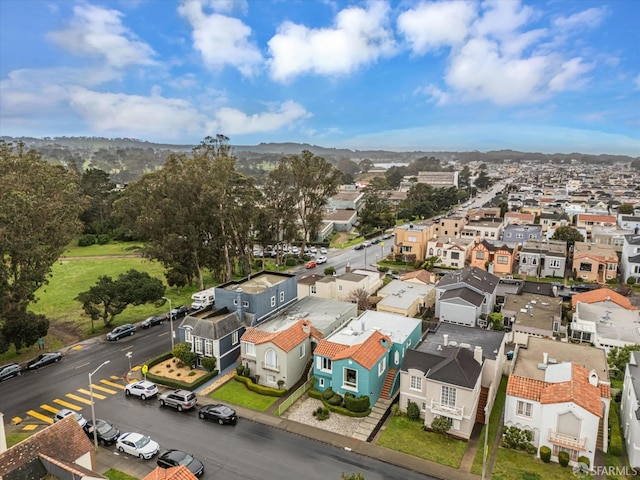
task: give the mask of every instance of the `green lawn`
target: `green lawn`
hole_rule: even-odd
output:
[[[61,257],[76,257],[99,256],[130,255],[139,255],[143,246],[143,243],[137,242],[115,242],[103,245],[93,245],[85,247],[81,247],[77,246],[77,241],[67,247]]]
[[[105,476],[111,480],[138,480],[137,478],[115,469],[109,469],[108,471],[104,473]]]
[[[488,451],[487,462],[491,456],[491,453],[493,449],[493,443],[497,433],[502,411],[504,407],[506,395],[506,389],[508,377],[504,375],[501,380],[500,386],[496,394],[496,398],[494,404],[490,417],[489,423],[488,442]],[[485,432],[486,424],[481,431],[480,438],[482,442],[476,453],[472,467],[470,472],[481,475],[482,469]]]
[[[381,446],[458,469],[467,446],[467,442],[432,432],[423,431],[424,425],[422,421],[411,421],[406,415],[392,417],[382,433],[376,443]]]
[[[533,456],[524,452],[510,449],[498,448],[494,465],[490,477],[494,480],[520,480],[524,479],[537,480],[544,480],[548,479],[561,480],[572,480],[576,478],[571,467],[562,467],[556,462],[545,463]],[[581,478],[592,478],[590,476]]]
[[[7,433],[6,435],[7,447],[11,447],[24,440],[30,436],[32,434],[28,433]]]
[[[215,399],[241,406],[257,411],[265,412],[278,398],[259,394],[251,391],[243,384],[235,380],[231,380],[212,392],[209,396]]]

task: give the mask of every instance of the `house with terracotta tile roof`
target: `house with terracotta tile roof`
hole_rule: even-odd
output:
[[[640,344],[640,333],[638,329],[640,322],[640,316],[638,310],[627,309],[611,302],[594,303],[577,302],[571,323],[571,339],[578,342],[586,342],[604,350],[608,353],[611,348]]]
[[[640,469],[640,352],[631,351],[629,362],[626,367],[621,398],[620,416],[623,436],[625,440],[629,464],[633,468]]]
[[[535,215],[532,213],[508,212],[505,212],[504,217],[505,226],[512,225],[522,225],[533,224],[535,221]]]
[[[315,379],[314,388],[321,391],[330,388],[341,396],[348,392],[358,397],[368,395],[372,406],[381,398],[388,399],[395,395],[399,387],[399,372],[405,353],[419,342],[421,335],[421,320],[391,313],[368,310],[339,330],[321,340],[314,351],[313,372]]]
[[[142,480],[197,480],[197,478],[186,466],[182,465],[181,466],[168,468],[157,467],[143,478]]]
[[[596,244],[584,242],[575,242],[574,249],[572,268],[577,278],[589,282],[596,282],[602,284],[617,277],[618,265],[619,260],[616,251],[610,246]]]
[[[0,453],[0,477],[4,480],[16,480],[48,478],[73,479],[79,478],[96,479],[107,479],[102,475],[94,472],[95,462],[93,445],[74,417],[71,415],[38,431],[24,440]]]
[[[441,237],[434,237],[427,242],[427,257],[437,256],[439,260],[436,262],[436,266],[457,269],[464,268],[469,262],[471,254],[471,250],[474,244],[474,240],[469,238]]]
[[[492,409],[500,382],[505,361],[505,333],[501,332],[440,322],[434,331],[429,331],[425,337],[416,348],[406,352],[400,375],[400,409],[405,413],[409,401],[416,403],[420,410],[420,415],[427,429],[436,417],[443,416],[451,420],[451,428],[447,433],[458,438],[469,439],[476,423],[485,423]]]
[[[419,283],[427,285],[432,284],[436,284],[440,278],[433,272],[428,271],[421,269],[409,272],[400,276],[400,280],[409,282],[414,283]]]
[[[629,310],[638,310],[638,307],[631,304],[630,299],[608,288],[601,288],[599,289],[593,290],[576,294],[571,297],[572,307],[575,308],[579,302],[591,304],[597,304],[606,308],[623,308]]]
[[[302,376],[309,372],[313,350],[324,336],[331,334],[357,315],[357,304],[313,297],[306,297],[278,315],[254,327],[248,327],[241,338],[241,363],[249,368],[252,375],[257,378],[257,383],[274,388],[278,388],[278,382],[282,380],[284,388],[292,387]]]
[[[571,464],[576,465],[579,456],[588,456],[592,466],[596,449],[606,452],[608,445],[608,419],[611,397],[607,358],[604,350],[587,346],[528,336],[526,345],[516,345],[513,363],[508,382],[503,425],[527,429],[532,433],[532,443],[538,448],[545,445],[552,449],[552,458],[555,462],[560,451],[569,452]]]
[[[587,232],[588,237],[591,233],[593,226],[613,226],[617,224],[617,220],[616,216],[612,215],[608,215],[588,213],[578,213],[576,221],[576,228],[584,228]]]

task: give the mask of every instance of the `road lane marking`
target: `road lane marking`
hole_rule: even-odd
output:
[[[96,389],[100,391],[112,394],[116,394],[117,392],[117,391],[110,389],[104,387],[99,385],[93,384],[92,385],[93,389]]]
[[[46,404],[44,404],[39,407],[42,409],[51,412],[51,413],[55,414],[60,410],[56,408],[48,405]]]
[[[38,428],[38,425],[34,424],[28,424],[30,425],[26,425],[21,429],[24,431],[30,431],[34,430]]]
[[[60,399],[54,399],[53,402],[73,410],[82,410],[83,407],[74,404]]]
[[[72,346],[72,350],[78,350],[84,347],[81,346],[83,345],[77,345],[73,347]]]
[[[107,380],[101,379],[100,382],[109,386],[123,390],[125,389],[125,387],[121,385]]]
[[[107,396],[94,392],[93,393],[93,397],[98,398],[96,399],[104,400],[106,397]],[[78,389],[78,392],[82,393],[86,395],[90,396],[92,395],[91,391],[84,389]],[[114,390],[113,393],[116,393]]]
[[[139,365],[134,366],[131,370],[132,371],[137,371],[141,369],[142,367]]]
[[[22,422],[22,418],[20,417],[13,417],[12,419],[12,423],[13,425],[17,425],[21,423]]]
[[[158,337],[168,335],[169,333],[170,332],[165,332],[157,335]]]
[[[27,414],[37,419],[49,424],[53,424],[54,423],[52,418],[48,417],[37,412],[33,410],[31,410],[27,412]]]
[[[124,348],[119,351],[131,351],[133,347],[132,346],[128,346]]]
[[[75,401],[89,405],[92,405],[93,402],[84,398],[81,397],[74,394],[69,393],[65,395],[65,396]]]
[[[114,380],[118,380],[121,378],[118,376],[113,375],[109,377]]]
[[[85,366],[90,365],[90,362],[86,362],[86,363],[81,364],[75,367],[77,369],[81,368]]]

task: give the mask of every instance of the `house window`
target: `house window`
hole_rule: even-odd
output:
[[[428,254],[429,256],[433,256],[433,248],[429,248],[429,252]]]
[[[423,412],[426,411],[426,404],[427,406],[426,402],[422,402],[421,407],[421,409]]]
[[[607,267],[608,270],[613,271],[617,270],[617,264],[610,263]]]
[[[580,263],[579,267],[579,271],[584,272],[591,272],[592,270],[592,264],[588,263]]]
[[[315,285],[314,285],[312,286],[311,287],[311,294],[315,294],[317,293],[317,289]]]
[[[245,300],[245,301],[242,302],[242,306],[245,307],[249,307],[249,302]]]
[[[378,376],[380,376],[383,374],[384,374],[386,367],[386,357],[383,357],[382,361],[379,363],[378,368]]]
[[[188,329],[185,329],[185,342],[192,343],[193,341],[192,332],[190,328],[186,328]]]
[[[422,391],[422,377],[418,376],[411,376],[410,379],[410,388],[411,390]]]
[[[304,343],[300,345],[299,350],[299,357],[302,358],[305,356],[305,345]]]
[[[195,353],[196,353],[201,355],[203,352],[203,339],[201,338],[196,337],[195,340]]]
[[[272,384],[276,384],[276,376],[272,374],[267,374],[267,382]]]
[[[521,262],[520,262],[522,265],[526,265],[527,263],[527,258],[528,257],[524,256],[521,258]]]
[[[276,305],[276,298],[277,297],[273,296],[271,298],[271,307],[275,307]]]
[[[243,342],[245,347],[245,354],[247,355],[254,356],[255,358],[256,353],[255,348],[255,344],[253,343],[247,342]]]
[[[523,238],[523,234],[521,233],[517,233],[516,236],[516,238],[521,239]]]
[[[459,258],[459,252],[451,252],[451,259],[454,260],[458,260]]]
[[[441,256],[442,254],[442,253],[441,249],[438,249],[437,252],[437,256]]]
[[[552,268],[560,268],[560,260],[558,259],[549,259],[549,267]]]
[[[210,340],[206,340],[205,343],[205,355],[209,357],[211,357],[213,354],[213,342]]]
[[[522,401],[518,401],[517,404],[517,415],[522,417],[531,418],[532,414],[532,403]]]
[[[272,349],[268,349],[265,353],[264,367],[276,370],[278,369],[278,360],[276,352]]]
[[[481,260],[483,260],[485,257],[485,252],[481,251],[477,251],[479,252],[476,252],[476,259]]]
[[[324,387],[325,383],[324,378],[319,378],[319,387]]]
[[[490,237],[494,238],[495,236],[495,232],[491,231],[490,233]]]
[[[232,345],[236,345],[239,341],[239,333],[237,330],[232,333]]]
[[[332,362],[330,358],[326,357],[322,357],[318,356],[316,362],[316,367],[320,370],[330,373],[332,372]]]
[[[407,239],[408,242],[415,242],[413,243],[417,242],[417,237],[415,236],[408,236]]]
[[[338,285],[338,291],[342,292],[343,291],[343,287],[340,283],[340,285]]]
[[[344,367],[343,372],[343,388],[353,390],[357,390],[357,371],[348,367]]]
[[[577,461],[579,457],[579,451],[571,449],[557,445],[553,445],[553,456],[557,456],[559,452],[564,451],[568,453],[569,453],[570,459],[572,461]]]
[[[441,404],[454,407],[456,406],[456,389],[443,384],[441,394]]]
[[[280,292],[280,302],[284,302],[285,300],[285,292]]]
[[[508,264],[508,256],[500,255],[498,255],[497,259],[497,263],[500,264]]]

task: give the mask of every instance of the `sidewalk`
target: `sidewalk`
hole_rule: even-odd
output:
[[[477,480],[481,477],[462,470],[453,468],[369,443],[272,415],[267,412],[259,412],[239,406],[233,405],[241,421],[253,421],[274,428],[353,452],[410,470],[444,480]],[[116,455],[100,447],[96,457],[98,473],[103,473],[111,467],[129,474],[137,478],[142,478],[151,471],[151,467],[143,463],[130,461],[127,455]],[[200,406],[215,403],[215,401],[207,396],[214,389],[232,379],[235,374],[235,367],[230,367],[208,384],[198,389]],[[139,370],[126,375],[128,379],[136,379],[141,376]]]

